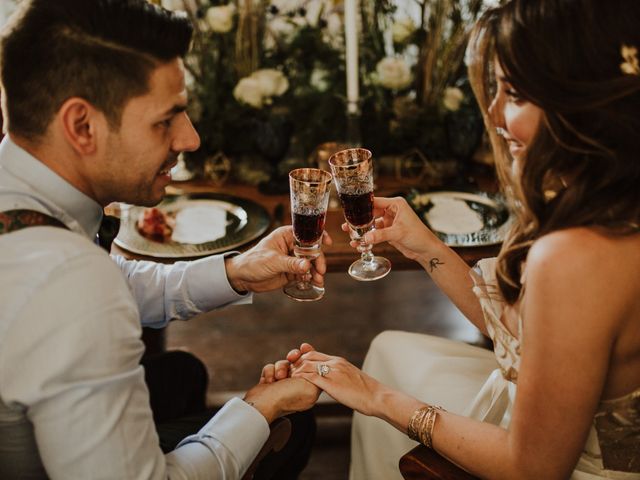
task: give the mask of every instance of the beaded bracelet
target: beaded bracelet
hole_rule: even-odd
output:
[[[408,425],[408,436],[412,439],[424,444],[427,448],[432,448],[432,437],[438,410],[445,411],[442,407],[429,405],[417,409],[413,414]]]

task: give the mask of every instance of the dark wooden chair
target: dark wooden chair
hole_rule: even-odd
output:
[[[242,478],[242,480],[252,480],[259,463],[266,456],[270,453],[280,451],[286,444],[290,437],[292,428],[290,419],[282,417],[271,423],[270,430],[270,435],[262,448]]]
[[[477,480],[477,478],[443,457],[433,450],[428,448],[423,445],[419,445],[402,456],[399,462],[400,472],[405,480]]]

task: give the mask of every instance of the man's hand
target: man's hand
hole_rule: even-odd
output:
[[[285,226],[277,229],[272,232],[251,249],[239,255],[227,258],[225,263],[228,280],[233,288],[237,291],[265,292],[281,288],[297,275],[301,275],[311,270],[312,282],[320,287],[324,286],[324,275],[326,271],[326,262],[323,254],[312,263],[308,260],[300,259],[290,255],[293,250],[294,244],[292,226]],[[325,232],[323,236],[323,243],[330,246],[332,241],[329,235]]]
[[[289,352],[286,357],[286,360],[281,360],[277,361],[273,364],[268,364],[263,367],[259,383],[271,383],[290,377],[291,373],[291,365],[297,362],[303,354],[310,352],[315,350],[314,347],[307,343],[303,343],[299,349],[294,349]]]
[[[284,415],[296,412],[307,410],[315,404],[321,391],[311,383],[300,378],[296,379],[289,378],[278,382],[269,384],[261,383],[255,386],[246,393],[244,400],[252,405],[264,416],[268,423]]]

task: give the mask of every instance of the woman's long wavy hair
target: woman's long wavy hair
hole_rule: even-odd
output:
[[[470,78],[483,113],[494,151],[499,178],[516,219],[498,258],[497,276],[500,290],[509,304],[515,303],[521,295],[521,267],[534,240],[551,232],[572,227],[593,227],[609,234],[628,234],[640,231],[640,74],[624,73],[622,46],[636,47],[640,56],[640,0],[513,0],[506,4],[486,12],[474,29],[468,51]],[[503,138],[497,137],[488,108],[492,100],[493,63],[497,59],[508,81],[522,98],[544,110],[540,126],[515,169]]]

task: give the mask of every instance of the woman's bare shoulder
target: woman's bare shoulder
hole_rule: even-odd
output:
[[[621,312],[635,303],[640,291],[640,284],[637,280],[640,269],[640,234],[630,235],[610,235],[592,228],[573,228],[551,233],[540,238],[532,245],[527,258],[527,283],[535,283],[538,288],[552,288],[560,290],[576,299],[583,297],[586,301],[594,295],[598,298],[606,298],[612,309]]]
[[[605,270],[614,269],[619,272],[627,267],[640,266],[640,234],[630,235],[622,235],[608,234],[602,231],[590,228],[571,228],[553,232],[542,237],[534,242],[527,258],[527,264],[552,263],[561,265],[565,268],[569,266],[583,270],[587,268],[601,268]]]

